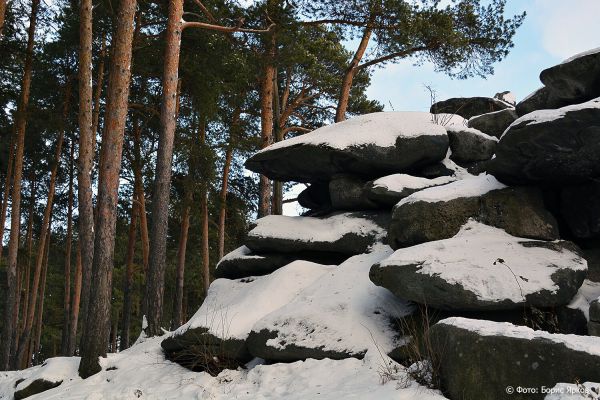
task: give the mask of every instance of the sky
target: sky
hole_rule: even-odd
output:
[[[430,96],[424,85],[429,85],[436,91],[438,101],[453,97],[490,96],[508,90],[514,93],[518,101],[540,87],[539,74],[543,69],[559,63],[575,54],[594,48],[600,47],[600,0],[507,0],[506,15],[514,15],[527,11],[527,16],[514,37],[514,47],[506,58],[495,66],[495,73],[486,79],[474,78],[463,80],[453,80],[441,73],[435,73],[432,64],[414,66],[412,60],[405,60],[373,70],[372,83],[367,92],[369,97],[380,101],[385,107],[385,111],[428,111],[430,106]],[[283,206],[285,215],[296,215],[303,210],[295,203],[288,203]],[[284,197],[293,199],[305,185],[297,185]]]
[[[385,107],[385,111],[428,111],[430,104],[430,97],[424,85],[431,85],[437,93],[437,100],[443,100],[450,97],[490,96],[508,89],[514,93],[518,101],[541,86],[538,75],[542,70],[556,64],[577,53],[600,46],[600,24],[597,19],[600,14],[600,0],[507,0],[506,15],[513,15],[527,11],[527,17],[514,38],[514,46],[507,58],[495,65],[495,74],[484,79],[480,78],[473,78],[466,80],[453,80],[441,73],[435,73],[432,65],[414,66],[411,60],[404,60],[396,64],[388,64],[381,68],[373,70],[371,86],[367,92],[370,98],[378,99]]]

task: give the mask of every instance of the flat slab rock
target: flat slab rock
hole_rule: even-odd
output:
[[[429,113],[417,112],[381,112],[359,116],[346,121],[323,127],[306,134],[276,143],[260,151],[246,161],[246,167],[250,170],[280,181],[310,182],[327,181],[334,175],[340,173],[348,173],[370,178],[417,169],[444,159],[448,146],[448,138],[444,127],[433,123]]]
[[[488,135],[498,138],[500,138],[505,130],[518,118],[516,111],[511,108],[502,110],[477,116],[475,116],[469,119],[468,123],[468,127],[476,129]]]
[[[576,246],[566,241],[545,242],[514,237],[501,230],[471,220],[452,238],[423,244],[398,250],[390,256],[371,268],[370,277],[375,284],[387,288],[399,297],[440,309],[461,311],[504,310],[521,308],[525,305],[541,308],[567,305],[575,295],[585,279],[587,265]]]
[[[509,398],[522,399],[542,399],[547,395],[541,391],[542,386],[549,389],[561,382],[600,382],[600,338],[585,336],[553,334],[511,324],[454,317],[440,321],[429,330],[433,349],[439,356],[440,373],[443,389],[453,399],[505,400]],[[515,393],[507,395],[508,386],[513,390],[520,388],[538,388],[537,393]]]
[[[351,357],[362,358],[369,350],[379,358],[379,352],[387,353],[401,345],[402,339],[397,337],[392,322],[411,313],[414,309],[407,302],[399,299],[386,289],[374,285],[368,278],[369,269],[372,264],[388,256],[393,251],[387,246],[378,244],[372,253],[354,256],[334,269],[321,276],[318,280],[298,294],[291,302],[260,319],[253,327],[248,339],[248,347],[251,355],[273,361],[295,361],[310,358],[321,359],[325,358],[342,359]]]
[[[507,130],[496,147],[496,157],[488,164],[488,171],[502,181],[508,184],[544,183],[555,185],[560,184],[567,185],[586,181],[600,176],[600,105],[600,97],[588,102],[552,110],[539,110],[526,115],[516,120]]]
[[[510,189],[490,175],[482,174],[478,176],[471,176],[445,185],[424,189],[401,200],[394,208],[388,232],[388,242],[395,249],[421,243],[449,238],[457,234],[461,227],[471,218],[488,225],[500,228],[515,236],[546,240],[558,239],[558,227],[555,219],[544,207],[543,196],[539,189],[522,187]]]
[[[544,70],[540,74],[540,79],[545,86],[549,88],[556,97],[564,100],[568,100],[571,104],[590,100],[596,97],[600,96],[600,48],[596,48],[576,55],[566,60],[559,64]]]
[[[282,253],[317,252],[352,255],[363,253],[373,244],[384,239],[386,235],[386,229],[389,222],[389,212],[345,212],[323,217],[311,217],[271,215],[257,220],[256,225],[247,235],[246,246],[256,252],[278,252]]]
[[[451,125],[446,128],[448,133],[451,153],[450,158],[459,165],[463,165],[467,164],[491,159],[498,141],[496,137],[490,136],[476,129],[458,125]]]
[[[392,174],[366,183],[365,189],[367,193],[368,198],[377,203],[388,206],[392,206],[396,204],[404,198],[414,193],[427,188],[446,184],[457,180],[452,176],[443,176],[435,178],[428,178],[418,177],[406,174]]]
[[[246,362],[251,358],[246,346],[246,340],[254,324],[260,319],[291,301],[294,297],[324,274],[335,268],[305,261],[295,261],[266,276],[236,280],[218,279],[212,282],[205,300],[200,308],[188,322],[170,334],[160,344],[169,358],[175,362],[186,363],[187,349],[194,346],[206,349],[208,353],[217,356]]]
[[[16,400],[28,398],[34,395],[39,394],[59,386],[64,382],[69,382],[73,380],[75,376],[78,376],[78,370],[80,357],[56,357],[48,359],[41,365],[30,368],[22,372],[22,376],[14,386],[14,397]]]
[[[269,274],[282,267],[296,260],[304,260],[328,265],[333,264],[337,265],[345,260],[347,256],[336,254],[327,254],[310,252],[298,253],[269,253],[255,254],[247,246],[241,246],[224,256],[218,263],[215,270],[215,278],[238,279],[254,276],[261,276]]]
[[[468,119],[474,116],[502,110],[507,108],[511,108],[512,104],[503,101],[499,99],[486,97],[461,97],[459,98],[452,98],[434,103],[430,108],[430,112],[436,114],[443,113],[452,114],[456,114],[464,118]]]

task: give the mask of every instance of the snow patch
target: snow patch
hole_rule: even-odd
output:
[[[483,173],[477,176],[470,176],[463,179],[445,185],[428,188],[413,194],[401,200],[396,207],[421,201],[433,203],[440,202],[445,202],[460,198],[473,197],[479,197],[491,191],[503,189],[507,186],[499,182],[494,176]]]
[[[512,236],[503,230],[485,225],[470,219],[453,238],[426,243],[398,250],[389,257],[381,262],[380,267],[399,265],[419,265],[418,273],[438,277],[452,284],[459,284],[465,289],[475,294],[479,300],[494,302],[509,300],[515,303],[525,302],[524,296],[544,290],[554,292],[559,289],[550,276],[560,269],[587,270],[587,262],[576,254],[565,249],[560,252],[541,247],[527,247],[522,244],[536,241]]]
[[[600,337],[582,336],[571,334],[553,334],[543,331],[537,331],[524,326],[517,326],[507,322],[496,322],[458,317],[452,317],[440,321],[437,323],[468,330],[476,333],[482,336],[502,336],[530,340],[539,339],[543,339],[551,341],[555,343],[562,344],[571,349],[577,351],[585,352],[591,355],[600,356]]]
[[[278,142],[258,152],[262,153],[291,146],[304,145],[325,146],[342,150],[353,147],[361,147],[371,145],[382,147],[388,147],[395,146],[397,138],[412,138],[420,136],[441,136],[446,135],[445,129],[441,126],[433,123],[431,119],[432,114],[424,112],[379,112],[358,116],[348,120],[319,128],[306,134]]]

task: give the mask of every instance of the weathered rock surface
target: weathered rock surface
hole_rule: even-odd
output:
[[[356,176],[345,174],[338,174],[333,177],[329,184],[329,190],[332,207],[337,210],[369,210],[379,208],[377,204],[368,197],[368,193],[365,186],[367,181]]]
[[[591,182],[581,185],[563,187],[561,193],[561,214],[573,235],[578,238],[587,239],[598,237],[600,236],[600,183],[596,182]]]
[[[318,359],[327,358],[340,359],[352,357],[361,359],[367,351],[379,351],[385,354],[400,346],[404,341],[398,337],[392,322],[411,313],[414,309],[407,302],[399,299],[386,289],[376,286],[369,280],[368,276],[371,265],[390,255],[392,251],[388,246],[378,244],[371,253],[352,257],[305,289],[289,303],[259,320],[253,327],[248,339],[248,347],[252,355],[273,361],[283,361],[287,362],[314,358]]]
[[[224,256],[217,265],[215,271],[215,278],[238,279],[254,276],[261,276],[269,274],[282,267],[296,260],[301,260],[319,263],[329,265],[338,264],[344,261],[348,257],[343,255],[337,254],[307,252],[301,253],[277,253],[277,252],[258,254],[254,254],[250,249],[245,246],[244,245]]]
[[[600,96],[600,49],[594,49],[594,50],[576,55],[570,58],[562,63],[544,70],[540,74],[540,79],[545,86],[549,88],[556,97],[567,101],[571,104],[587,101]]]
[[[510,104],[495,98],[483,97],[476,97],[462,98],[452,98],[434,103],[430,108],[430,112],[436,114],[443,113],[460,115],[462,117],[468,119],[474,116],[502,110],[511,107]]]
[[[503,229],[513,236],[546,240],[558,239],[558,228],[555,218],[544,208],[543,197],[540,191],[534,188],[507,188],[490,175],[483,174],[476,177],[468,178],[445,185],[426,189],[416,193],[400,201],[394,209],[388,232],[388,242],[395,249],[426,242],[450,238],[455,235],[466,222],[471,218],[488,225]]]
[[[384,205],[389,207],[394,205],[404,198],[418,191],[431,187],[443,185],[454,181],[457,179],[451,176],[443,176],[431,179],[427,178],[417,177],[405,174],[394,174],[371,181],[366,184],[367,196],[376,203]]]
[[[600,98],[588,102],[555,110],[540,110],[521,117],[510,126],[496,147],[496,157],[489,163],[488,171],[504,182],[510,184],[545,183],[556,185],[571,185],[600,176],[600,105]]]
[[[329,181],[333,175],[340,173],[348,173],[370,178],[418,169],[443,159],[448,148],[448,138],[444,127],[434,124],[429,113],[415,112],[382,112],[364,115],[339,123],[323,127],[304,135],[279,142],[260,151],[246,161],[246,168],[277,180],[303,182]]]
[[[516,111],[511,108],[476,116],[469,119],[468,123],[468,127],[476,129],[488,135],[500,138],[505,130],[518,118]]]
[[[542,387],[551,388],[558,382],[593,381],[600,381],[600,338],[571,335],[552,334],[510,324],[457,318],[449,318],[439,322],[431,328],[430,333],[433,349],[439,358],[440,372],[443,389],[453,399],[505,400],[509,399],[543,399],[545,394],[540,391]],[[519,388],[538,388],[537,393],[519,393],[515,391]]]
[[[555,109],[569,105],[567,101],[559,99],[553,94],[552,90],[544,86],[530,94],[515,106],[515,110],[518,116],[520,117],[538,110],[551,109]]]
[[[62,380],[58,381],[50,381],[43,379],[36,379],[25,387],[21,389],[16,390],[14,394],[14,399],[19,400],[24,399],[37,394],[41,393],[59,386],[62,384]]]
[[[585,277],[587,265],[576,246],[569,242],[561,241],[550,242],[529,240],[512,236],[502,230],[484,225],[471,220],[452,238],[423,244],[398,250],[392,255],[371,268],[370,278],[375,284],[387,288],[399,297],[440,309],[464,311],[522,309],[525,305],[536,307],[554,307],[568,304],[577,292]]]
[[[313,252],[353,255],[365,252],[373,243],[383,240],[386,236],[386,229],[390,220],[389,212],[352,212],[338,213],[325,217],[295,217],[276,215],[267,216],[256,221],[256,226],[247,234],[246,246],[256,253],[269,252],[294,253]]]
[[[310,185],[305,189],[298,195],[298,201],[299,205],[305,208],[314,210],[318,209],[331,208],[331,199],[329,195],[329,188],[327,182],[315,182]]]
[[[491,159],[498,141],[495,137],[490,136],[476,129],[461,126],[453,125],[447,128],[451,153],[450,158],[458,164],[462,165]]]

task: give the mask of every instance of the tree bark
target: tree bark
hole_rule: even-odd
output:
[[[274,62],[276,47],[275,35],[271,33],[267,43],[267,52],[265,58],[265,64],[263,67],[263,74],[261,82],[260,98],[261,108],[261,148],[265,148],[273,143],[273,123],[274,119],[273,112],[273,81],[275,74],[275,69]],[[261,174],[259,182],[259,192],[258,215],[259,219],[270,214],[271,196],[271,181],[265,176]]]
[[[92,126],[91,130],[92,134],[92,154],[94,154],[93,148],[95,150],[96,140],[96,135],[98,131],[100,110],[100,100],[102,92],[104,81],[104,77],[106,54],[107,45],[106,42],[106,36],[103,32],[102,39],[102,45],[100,53],[100,58],[98,66],[96,87],[94,93],[93,97]],[[90,72],[91,70],[91,63],[90,65]],[[91,71],[90,74],[91,77]]]
[[[142,247],[143,270],[145,274],[148,270],[149,258],[149,238],[147,216],[142,170],[141,149],[141,128],[134,119],[134,160],[133,164],[134,180],[134,189],[136,193],[136,200],[139,204],[140,232]]]
[[[202,225],[202,271],[204,294],[207,295],[210,284],[210,270],[209,237],[209,224],[208,201],[208,194],[206,190],[203,194],[201,203]]]
[[[68,344],[68,356],[73,356],[75,353],[77,341],[76,340],[79,316],[80,301],[82,281],[82,265],[81,250],[78,245],[76,256],[76,267],[74,281],[73,291],[70,320],[70,328]]]
[[[118,196],[119,177],[120,173],[124,132],[127,114],[131,69],[133,30],[136,5],[136,0],[122,0],[119,7],[114,40],[114,48],[110,71],[105,122],[103,130],[98,189],[98,204],[97,208],[98,220],[95,234],[90,296],[85,316],[86,320],[81,346],[81,358],[79,373],[82,378],[86,378],[100,371],[99,357],[106,355],[110,325],[111,294]]]
[[[192,200],[192,191],[187,189],[184,202],[184,211],[182,217],[180,238],[177,259],[176,290],[175,295],[174,310],[171,328],[175,329],[183,324],[183,301],[184,285],[185,263],[190,220],[190,204]]]
[[[49,224],[47,235],[48,239],[45,248],[42,252],[44,253],[44,257],[43,267],[38,304],[38,310],[36,320],[36,330],[35,339],[32,343],[32,354],[34,355],[36,362],[41,363],[40,355],[41,343],[41,337],[43,325],[43,313],[48,266],[49,257],[50,241],[51,228]],[[33,361],[33,357],[28,357],[27,362],[23,367],[30,367]]]
[[[6,0],[0,0],[0,40],[3,36],[3,31],[5,23],[5,16],[6,12],[7,4]]]
[[[164,281],[166,258],[166,246],[168,230],[168,214],[173,148],[177,119],[177,92],[180,46],[183,16],[183,0],[170,0],[169,5],[169,12],[165,39],[166,41],[164,58],[162,104],[160,122],[161,126],[159,138],[152,204],[152,225],[150,241],[150,256],[145,295],[146,314],[148,325],[146,334],[150,336],[162,335],[161,324],[163,309]]]
[[[352,87],[353,79],[358,69],[359,64],[366,51],[372,32],[372,27],[367,26],[364,31],[361,40],[350,64],[346,70],[342,83],[338,104],[336,112],[335,122],[340,122],[345,120],[347,116],[345,116],[349,101],[350,93]]]
[[[87,315],[90,294],[91,272],[94,250],[94,219],[92,183],[92,171],[95,149],[95,132],[93,131],[92,76],[92,0],[80,0],[80,23],[79,30],[80,38],[78,79],[79,83],[79,111],[78,120],[80,133],[79,138],[78,169],[78,209],[79,215],[78,222],[79,244],[82,260],[82,274],[81,309],[82,315]],[[85,334],[85,324],[83,328]]]
[[[273,122],[274,137],[276,142],[283,140],[282,134],[283,132],[280,125],[281,109],[279,98],[279,89],[277,72],[276,69],[273,78],[273,111],[274,115]],[[283,211],[283,182],[279,181],[273,181],[272,210],[272,214],[281,215]]]
[[[32,285],[30,290],[31,296],[29,302],[28,312],[25,317],[25,327],[19,343],[17,354],[15,360],[18,365],[26,365],[26,355],[32,331],[40,282],[42,278],[42,274],[45,252],[45,248],[49,230],[55,192],[56,182],[64,138],[65,129],[65,125],[62,125],[57,142],[54,160],[51,170],[50,180],[47,199],[44,212],[38,244],[38,252],[36,259]],[[65,97],[63,105],[63,117],[66,118],[70,106],[71,88],[71,81],[68,79],[65,89]]]
[[[126,265],[126,271],[124,279],[123,293],[124,297],[123,302],[123,308],[121,330],[121,335],[120,350],[124,350],[130,346],[130,338],[129,334],[131,318],[132,299],[131,292],[133,284],[134,264],[135,249],[136,239],[137,223],[139,211],[139,203],[136,198],[137,197],[135,189],[132,196],[130,223],[128,235],[128,241]]]
[[[31,6],[30,23],[28,30],[28,38],[20,98],[17,111],[16,130],[16,144],[11,213],[11,228],[8,252],[8,259],[6,271],[7,291],[4,313],[4,323],[2,331],[2,342],[0,350],[0,370],[5,370],[9,368],[10,354],[15,327],[13,317],[16,308],[17,286],[16,278],[17,272],[17,260],[20,231],[20,209],[25,131],[27,122],[27,112],[29,100],[32,74],[33,54],[37,16],[40,0],[32,0]]]
[[[69,168],[69,183],[68,200],[67,223],[67,230],[65,254],[64,287],[64,307],[61,352],[64,356],[69,356],[70,319],[71,313],[71,260],[72,238],[72,223],[73,201],[74,164],[74,141],[71,141],[70,149]]]
[[[4,227],[5,229],[6,218],[8,205],[8,201],[10,196],[13,171],[14,159],[15,135],[14,137],[14,133],[11,137],[11,141],[9,149],[9,155],[3,195],[0,218],[0,260],[2,259],[3,249]]]

